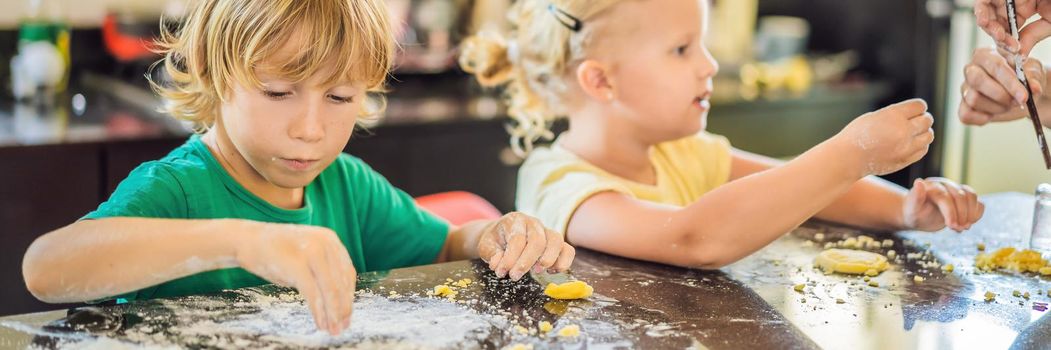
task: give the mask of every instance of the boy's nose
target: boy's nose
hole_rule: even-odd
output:
[[[313,104],[301,113],[294,119],[289,128],[289,136],[294,139],[301,140],[305,142],[316,142],[321,140],[324,135],[324,119],[322,115],[318,104]]]

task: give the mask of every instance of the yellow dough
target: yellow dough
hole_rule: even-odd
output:
[[[849,274],[863,274],[872,275],[874,271],[877,274],[890,268],[886,258],[880,254],[866,251],[842,249],[829,249],[820,253],[815,259],[815,265],[829,273],[834,272]]]
[[[543,292],[551,298],[560,299],[579,299],[591,296],[593,292],[593,288],[589,285],[582,281],[573,281],[560,284],[549,283]]]
[[[580,335],[580,329],[578,325],[569,325],[562,328],[557,334],[561,337],[575,337]]]
[[[445,297],[450,299],[454,298],[459,293],[454,290],[448,286],[444,285],[435,286],[432,294],[441,297]]]
[[[541,321],[539,324],[538,328],[541,333],[545,333],[549,332],[553,329],[553,325],[550,322],[546,321]]]
[[[1042,258],[1041,253],[1031,250],[1017,250],[1011,247],[1006,247],[987,254],[978,254],[975,259],[975,266],[979,269],[985,271],[992,271],[1001,269],[1019,272],[1041,272],[1042,268],[1048,267],[1048,261]]]

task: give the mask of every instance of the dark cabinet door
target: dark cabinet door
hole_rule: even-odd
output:
[[[21,271],[22,259],[28,246],[40,235],[72,223],[96,207],[101,196],[100,146],[93,144],[37,146],[10,148],[0,148],[0,185],[0,239],[3,243],[0,247],[0,280],[6,287],[0,289],[0,315],[5,315],[62,308],[62,305],[49,305],[35,299],[25,287]]]
[[[510,154],[508,136],[501,123],[493,122],[479,123],[463,127],[452,127],[413,138],[411,145],[414,150],[407,162],[409,166],[408,172],[412,177],[410,188],[419,195],[458,190],[469,191],[486,199],[503,212],[514,211],[514,202],[518,164],[514,156]]]
[[[517,169],[519,160],[510,154],[507,134],[502,120],[467,120],[454,122],[416,125],[397,125],[377,127],[367,134],[362,133],[353,137],[345,151],[360,158],[389,180],[395,186],[415,197],[447,191],[468,191],[483,197],[503,212],[513,211]]]

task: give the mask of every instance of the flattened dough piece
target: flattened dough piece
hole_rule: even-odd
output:
[[[835,272],[849,274],[863,274],[867,271],[872,270],[879,272],[886,271],[889,267],[886,257],[880,254],[866,251],[843,249],[829,249],[820,253],[815,259],[815,265],[827,272]]]
[[[593,291],[592,287],[584,282],[578,280],[559,284],[549,283],[543,292],[551,298],[564,300],[571,299],[579,299],[586,298],[592,295]]]

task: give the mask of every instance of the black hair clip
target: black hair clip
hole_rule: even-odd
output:
[[[582,26],[582,21],[574,16],[558,8],[553,4],[549,4],[547,8],[549,12],[553,14],[558,21],[569,29],[575,32],[579,32]]]

